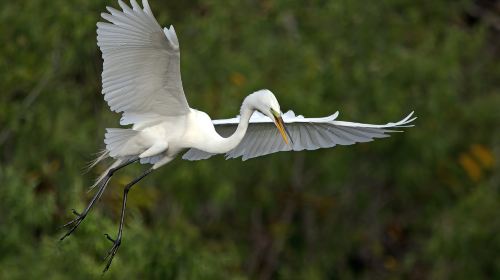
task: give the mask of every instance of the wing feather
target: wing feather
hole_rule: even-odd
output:
[[[333,147],[337,145],[351,145],[356,143],[373,141],[373,139],[389,137],[391,132],[397,132],[397,128],[411,127],[413,122],[416,118],[412,118],[413,112],[399,122],[389,123],[383,125],[367,124],[341,121],[337,121],[338,112],[330,116],[322,118],[305,118],[302,116],[295,116],[294,112],[289,111],[283,115],[283,119],[290,133],[291,140],[290,145],[286,145],[282,139],[272,120],[259,113],[254,113],[250,119],[248,130],[240,144],[235,148],[226,154],[226,159],[240,157],[244,160],[281,151],[291,151],[312,150]],[[228,137],[235,131],[239,121],[239,117],[222,120],[214,120],[213,122],[216,129],[219,134],[224,137]],[[194,149],[190,149],[187,153],[184,154],[183,159],[192,160],[205,159],[215,155]]]
[[[135,0],[131,0],[131,7],[120,0],[119,5],[123,11],[107,6],[108,13],[101,13],[102,18],[109,21],[97,23],[97,41],[102,53],[103,63],[102,81],[104,98],[112,110],[122,114],[121,125],[149,122],[151,117],[183,115],[189,113],[189,107],[183,91],[180,70],[180,53],[178,45],[178,40],[173,27],[162,29],[153,15],[147,0],[142,1],[143,9]]]

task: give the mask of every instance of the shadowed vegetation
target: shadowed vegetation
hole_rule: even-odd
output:
[[[500,174],[499,170],[500,144],[500,13],[498,1],[419,1],[397,0],[371,1],[297,1],[265,0],[224,1],[214,0],[180,1],[149,0],[161,26],[174,25],[180,42],[183,85],[190,105],[218,118],[235,116],[245,95],[262,88],[270,88],[279,99],[283,112],[291,109],[308,117],[321,116],[340,110],[340,119],[378,123],[399,119],[414,109],[418,118],[413,129],[376,142],[316,151],[276,154],[243,162],[216,157],[207,161],[189,162],[178,159],[139,183],[130,193],[123,243],[106,278],[119,279],[500,279]],[[107,5],[118,7],[115,1],[81,0],[33,0],[29,1],[3,1],[0,5],[0,216],[0,279],[86,279],[98,277],[103,269],[102,259],[110,245],[103,233],[114,235],[119,217],[123,187],[146,167],[136,166],[117,172],[100,202],[74,234],[62,243],[57,240],[64,232],[56,228],[71,219],[71,207],[81,211],[92,195],[86,189],[107,165],[100,165],[85,175],[82,168],[102,146],[104,127],[117,127],[119,116],[110,112],[100,93],[102,61],[96,43],[96,23]]]

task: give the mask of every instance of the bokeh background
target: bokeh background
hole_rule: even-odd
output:
[[[144,180],[130,194],[123,242],[106,279],[500,279],[500,174],[498,164],[500,156],[500,2],[491,0],[435,1],[385,0],[381,1],[323,0],[295,1],[265,0],[221,1],[217,0],[179,1],[149,1],[161,25],[174,24],[180,40],[184,88],[191,106],[208,112],[215,119],[235,116],[244,97],[256,89],[269,88],[277,95],[284,112],[290,108],[307,116],[325,116],[339,109],[340,119],[376,123],[395,122],[414,109],[418,117],[415,128],[375,142],[315,151],[276,154],[243,162],[216,157],[206,161],[189,162],[178,159]],[[137,166],[118,172],[102,199],[73,236],[59,244],[60,226],[72,218],[70,208],[82,209],[93,195],[86,190],[106,164],[84,174],[84,166],[102,146],[104,128],[117,126],[119,115],[110,112],[100,93],[101,55],[96,45],[96,23],[107,5],[118,7],[115,1],[81,0],[28,0],[24,1],[1,1],[0,15],[0,279],[86,279],[100,277],[106,252],[111,245],[103,233],[116,234],[123,186],[146,167]]]

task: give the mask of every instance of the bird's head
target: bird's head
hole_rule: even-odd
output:
[[[286,144],[288,144],[288,137],[291,141],[291,138],[289,133],[284,124],[281,114],[280,106],[276,98],[270,90],[264,89],[255,92],[248,96],[246,100],[251,108],[257,110],[268,117],[273,120],[281,135]]]

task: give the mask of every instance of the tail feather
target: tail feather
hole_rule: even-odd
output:
[[[116,159],[111,166],[108,167],[96,180],[92,186],[90,186],[89,191],[90,191],[100,184],[101,184],[103,180],[111,169],[117,167],[128,160],[130,160],[131,156],[123,156],[122,149],[126,146],[127,142],[139,132],[132,129],[110,128],[106,128],[105,139],[106,148],[102,151],[98,153],[96,158],[88,164],[87,171],[95,166],[100,162],[109,157]]]
[[[85,173],[87,173],[88,172],[100,162],[109,157],[109,151],[106,149],[104,149],[94,155],[96,155],[96,158],[89,162],[85,167]]]
[[[125,161],[127,159],[121,158],[119,159],[118,159],[101,174],[96,180],[93,185],[89,187],[89,191],[91,191],[98,185],[99,185],[106,176],[111,169],[117,167]]]
[[[109,151],[109,156],[112,157],[119,156],[123,147],[126,146],[127,141],[138,134],[139,132],[131,129],[111,128],[106,128],[105,138],[106,150]]]

